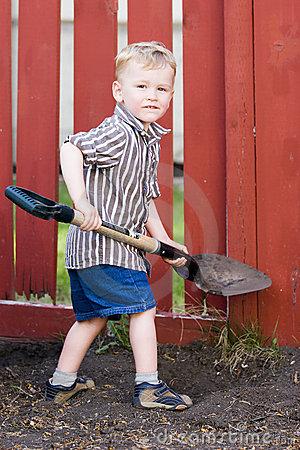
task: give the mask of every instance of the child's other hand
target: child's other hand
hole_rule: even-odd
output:
[[[182,257],[183,258],[171,259],[163,258],[164,261],[172,266],[177,267],[181,267],[185,265],[187,261],[186,259]],[[175,241],[171,240],[170,239],[167,243],[172,246],[178,249],[187,254],[189,254],[187,247]]]
[[[75,209],[81,212],[84,216],[84,220],[81,226],[80,227],[81,230],[86,231],[90,231],[98,229],[101,226],[102,222],[97,210],[93,205],[91,205],[87,199],[79,199],[74,205]]]

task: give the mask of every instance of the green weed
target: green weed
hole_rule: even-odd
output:
[[[281,351],[276,337],[277,323],[271,337],[269,338],[264,337],[259,326],[255,323],[243,326],[239,332],[235,332],[230,326],[228,320],[225,325],[219,331],[219,338],[216,346],[220,351],[220,356],[216,364],[220,364],[229,369],[231,373],[237,372],[241,369],[248,367],[248,365],[256,361],[258,361],[262,363],[264,367],[267,366],[273,368],[275,365],[282,357]]]
[[[109,351],[113,347],[121,347],[131,351],[131,347],[129,337],[129,320],[127,316],[121,316],[120,321],[108,321],[107,329],[103,335],[101,334],[97,337],[96,344],[97,347],[95,351],[96,354],[103,354]]]
[[[110,334],[114,337],[116,344],[126,349],[131,351],[131,346],[129,336],[129,319],[127,315],[122,315],[120,320],[118,321],[109,321],[108,323],[108,327]]]
[[[98,341],[98,346],[96,350],[95,351],[96,354],[103,354],[107,352],[110,348],[118,345],[119,344],[115,341],[112,341],[106,344],[104,343],[104,339],[100,339],[102,340]]]

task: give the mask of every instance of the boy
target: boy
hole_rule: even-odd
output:
[[[70,136],[61,149],[61,165],[64,179],[75,208],[84,214],[84,222],[80,228],[71,225],[68,233],[66,251],[66,266],[69,272],[73,305],[76,321],[69,331],[53,377],[46,384],[46,399],[63,402],[81,390],[95,387],[92,379],[77,376],[78,369],[91,343],[105,326],[108,319],[118,319],[121,314],[130,314],[130,340],[134,356],[136,372],[133,405],[137,407],[182,410],[193,404],[188,396],[178,394],[157,378],[157,346],[155,324],[156,303],[148,283],[149,264],[142,252],[128,245],[116,242],[93,231],[101,225],[101,219],[142,233],[146,230],[154,237],[187,252],[186,247],[171,240],[164,229],[153,200],[160,195],[157,179],[157,169],[161,136],[169,132],[155,122],[165,114],[172,98],[176,66],[174,55],[159,42],[144,42],[129,45],[116,56],[116,78],[112,86],[113,96],[117,103],[113,116],[105,119],[97,128]],[[178,268],[186,263],[185,258],[164,261]]]

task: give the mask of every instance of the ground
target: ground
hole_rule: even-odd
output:
[[[159,376],[179,392],[190,394],[195,405],[186,411],[180,412],[139,410],[131,407],[132,384],[134,376],[132,353],[114,345],[104,354],[96,354],[97,342],[91,348],[82,365],[82,373],[93,377],[97,390],[81,393],[63,406],[43,401],[44,381],[52,374],[62,344],[0,342],[0,449],[149,449],[181,448],[214,449],[261,449],[296,449],[300,448],[300,379],[300,349],[282,349],[284,357],[274,369],[259,363],[252,363],[233,374],[214,362],[218,359],[217,349],[201,342],[184,347],[159,345]]]

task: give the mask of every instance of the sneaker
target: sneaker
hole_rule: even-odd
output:
[[[189,408],[193,403],[189,396],[185,395],[178,394],[174,391],[165,383],[161,381],[159,384],[154,385],[146,382],[140,383],[135,386],[132,404],[136,407],[145,408],[162,408],[172,410],[183,410]]]
[[[89,378],[82,376],[84,377],[78,377],[73,384],[69,387],[64,386],[60,385],[52,385],[49,380],[46,382],[45,399],[51,401],[55,403],[63,403],[75,395],[79,392],[83,390],[91,389],[95,389],[95,384],[93,380]]]

